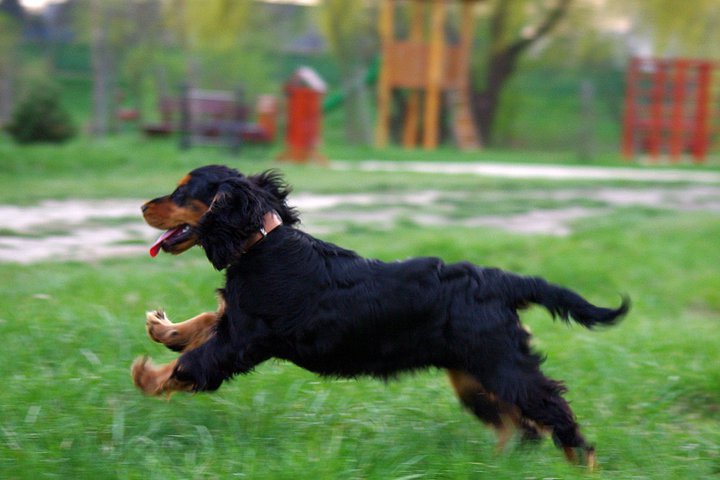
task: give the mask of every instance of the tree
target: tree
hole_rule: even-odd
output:
[[[241,85],[251,91],[268,90],[268,79],[274,78],[274,69],[278,67],[277,57],[278,45],[289,26],[285,21],[283,13],[287,6],[244,0],[167,0],[163,13],[169,30],[175,37],[175,41],[179,46],[185,62],[183,81],[210,88],[236,88]]]
[[[680,56],[700,58],[717,58],[720,54],[720,29],[716,28],[720,20],[720,4],[715,0],[694,0],[680,4],[675,0],[644,0],[640,2],[630,2],[623,0],[608,0],[607,8],[615,14],[628,19],[630,24],[630,34],[645,41],[651,46],[653,56]]]
[[[18,22],[22,22],[25,14],[24,10],[19,0],[0,0],[0,13],[3,13],[13,18]]]
[[[17,71],[17,57],[16,52],[19,41],[20,27],[17,20],[9,14],[6,14],[4,10],[0,10],[0,127],[9,120],[13,106],[13,81]],[[0,5],[4,6],[5,2]]]
[[[116,130],[115,116],[121,95],[118,88],[123,77],[131,92],[138,113],[142,112],[142,85],[146,74],[153,66],[160,33],[160,0],[77,0],[76,19],[90,46],[93,85],[92,90],[92,112],[90,130],[93,135],[101,136]]]
[[[533,1],[529,0],[493,0],[488,17],[488,50],[481,52],[480,79],[474,83],[474,112],[481,136],[486,143],[491,139],[492,131],[499,105],[501,94],[508,81],[515,72],[519,61],[528,50],[550,34],[567,13],[572,0]]]
[[[89,10],[90,20],[91,57],[93,77],[92,103],[93,107],[92,113],[91,134],[99,136],[106,135],[110,129],[111,115],[114,109],[113,94],[116,83],[115,73],[116,69],[116,64],[109,36],[109,26],[111,14],[109,10],[110,5],[104,3],[100,0],[90,0],[90,6]]]
[[[348,2],[344,0],[326,0],[321,5],[320,18],[323,31],[333,53],[339,64],[342,77],[342,87],[345,94],[344,106],[345,116],[346,139],[353,144],[369,144],[371,140],[369,113],[367,105],[369,101],[364,80],[371,50],[375,47],[374,43],[367,40],[374,38],[373,32],[374,28],[371,17],[361,2]]]
[[[15,141],[22,144],[40,142],[63,142],[73,137],[76,131],[70,115],[61,102],[59,89],[52,82],[42,81],[31,86],[27,94],[14,109],[11,120],[6,129]]]
[[[92,78],[92,106],[90,130],[93,135],[100,136],[105,135],[115,129],[115,116],[121,63],[129,45],[129,33],[133,27],[133,22],[128,21],[127,4],[124,0],[77,0],[74,10],[79,29],[90,46]]]
[[[125,16],[129,26],[126,37],[126,46],[121,63],[121,71],[131,98],[134,103],[133,109],[138,115],[138,119],[142,119],[145,80],[151,74],[162,70],[159,64],[159,55],[163,31],[161,19],[161,3],[157,0],[136,0],[125,4]],[[158,96],[167,95],[165,83],[161,79],[156,79]]]

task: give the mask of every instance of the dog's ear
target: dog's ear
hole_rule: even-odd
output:
[[[289,225],[294,225],[300,222],[299,215],[295,208],[287,206],[287,197],[292,191],[291,187],[287,184],[278,170],[270,169],[259,174],[248,177],[249,180],[268,194],[268,201],[272,204],[272,208],[279,214],[284,224]]]
[[[251,236],[262,228],[264,214],[273,208],[268,203],[266,196],[258,187],[244,178],[232,178],[221,184],[208,210],[202,218],[197,228],[200,243],[204,250],[208,259],[216,269],[221,270],[226,267],[236,258],[243,253],[243,247]]]

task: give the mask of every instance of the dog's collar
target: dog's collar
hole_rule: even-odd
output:
[[[263,215],[263,226],[248,239],[244,244],[241,251],[241,255],[244,254],[254,246],[263,241],[267,235],[283,223],[281,218],[276,211],[272,210]]]

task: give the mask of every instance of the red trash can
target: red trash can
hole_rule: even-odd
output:
[[[327,89],[326,84],[316,71],[309,67],[299,67],[286,83],[284,88],[287,100],[286,150],[280,155],[279,159],[300,163],[305,163],[311,160],[325,162],[325,158],[317,150],[321,141],[322,109],[322,100]]]

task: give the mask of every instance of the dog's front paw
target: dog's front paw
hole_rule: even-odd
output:
[[[159,395],[163,392],[168,381],[172,373],[172,369],[166,368],[169,366],[160,367],[156,367],[147,356],[136,358],[131,367],[131,375],[136,386],[144,393],[148,395]]]
[[[157,366],[146,356],[136,358],[131,367],[131,374],[134,384],[146,395],[156,396],[164,394],[168,396],[173,392],[178,391],[183,391],[188,392],[193,391],[193,387],[191,383],[178,381],[173,376],[177,362],[177,360],[165,365]]]
[[[146,329],[149,336],[153,341],[163,344],[169,348],[176,351],[181,351],[184,345],[180,337],[180,332],[176,329],[174,324],[170,322],[163,310],[160,310],[146,312]]]

